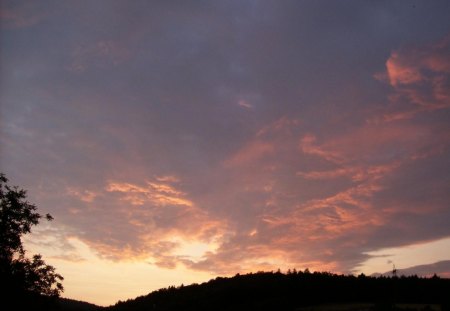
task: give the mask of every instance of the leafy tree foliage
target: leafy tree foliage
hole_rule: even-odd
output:
[[[36,212],[37,208],[26,200],[26,191],[15,186],[8,186],[8,180],[4,174],[0,173],[0,280],[1,286],[5,291],[4,293],[11,297],[23,294],[35,294],[53,297],[58,296],[63,290],[62,281],[63,277],[55,272],[55,268],[45,263],[40,255],[35,255],[30,259],[25,256],[25,250],[22,243],[21,237],[25,234],[30,233],[32,226],[37,225],[43,216]],[[49,222],[53,219],[51,215],[48,214],[44,216]]]

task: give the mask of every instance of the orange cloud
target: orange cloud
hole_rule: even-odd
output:
[[[321,171],[301,172],[297,172],[297,175],[301,176],[307,179],[317,180],[324,179],[332,179],[345,176],[353,175],[355,171],[355,169],[351,168],[340,168],[338,169],[326,171]]]
[[[197,256],[202,256],[201,252],[207,253],[216,249],[208,247],[220,244],[222,240],[226,239],[227,227],[226,221],[220,221],[198,206],[190,199],[185,191],[180,190],[182,183],[178,177],[172,176],[160,176],[140,184],[120,181],[109,181],[102,191],[95,192],[96,195],[83,200],[84,193],[95,193],[87,190],[83,192],[71,189],[71,194],[90,206],[91,214],[97,210],[97,205],[105,204],[109,205],[110,213],[98,215],[105,220],[96,226],[93,234],[79,236],[81,240],[94,250],[103,258],[116,261],[127,260],[147,260],[160,267],[173,268],[190,260],[198,260]],[[84,217],[86,213],[79,212],[73,217]],[[112,219],[108,220],[110,214]],[[107,195],[108,193],[116,196]]]
[[[290,213],[285,215],[275,216],[267,214],[262,217],[262,221],[272,226],[286,226],[294,229],[290,236],[296,236],[300,241],[306,238],[314,240],[336,240],[340,235],[359,230],[365,227],[380,226],[383,222],[382,218],[371,202],[373,195],[383,189],[376,178],[370,178],[363,183],[358,183],[345,190],[331,196],[323,198],[310,200],[297,205],[295,209]]]
[[[284,135],[289,135],[289,136],[293,134],[295,129],[299,127],[300,123],[300,120],[296,119],[292,119],[285,116],[263,127],[257,132],[256,137],[265,137],[280,133]]]
[[[117,192],[123,195],[123,200],[135,205],[142,205],[149,202],[158,206],[173,205],[180,205],[193,206],[192,202],[184,198],[185,193],[175,189],[173,186],[167,184],[154,182],[147,182],[147,187],[135,185],[134,184],[117,182],[109,182],[106,188],[106,191],[111,192]]]
[[[312,178],[317,178],[347,175],[352,173],[356,175],[357,171],[361,172],[365,168],[358,168],[358,163],[370,166],[374,164],[380,164],[387,163],[396,159],[405,159],[409,155],[419,149],[426,146],[433,138],[433,134],[427,127],[415,126],[408,124],[367,124],[351,132],[333,138],[319,144],[315,136],[310,134],[306,135],[300,139],[299,148],[303,153],[313,155],[341,166],[333,171],[308,174],[302,171],[298,174]],[[352,163],[352,167],[347,166],[348,163]],[[428,142],[425,138],[429,138]]]
[[[390,84],[396,92],[391,98],[394,110],[384,115],[384,121],[393,121],[412,118],[418,113],[442,109],[450,108],[450,36],[448,36],[437,44],[427,46],[423,48],[407,49],[392,52],[390,57],[386,63],[387,76]],[[405,99],[411,106],[402,107],[400,104]]]
[[[311,134],[307,134],[301,139],[299,147],[306,154],[315,155],[325,159],[331,162],[339,163],[343,161],[342,160],[340,156],[337,152],[332,151],[317,145],[315,140],[317,140],[315,136]]]
[[[180,182],[180,179],[178,177],[171,175],[168,175],[164,176],[157,176],[156,179],[157,181],[162,182],[175,183]]]
[[[230,159],[225,162],[225,165],[230,167],[234,166],[238,166],[248,164],[261,159],[266,156],[272,154],[274,151],[274,146],[268,142],[260,141],[255,141],[245,146],[235,154]]]
[[[92,191],[84,189],[78,189],[73,187],[69,187],[67,190],[68,194],[77,198],[85,202],[93,202],[95,198],[96,198],[98,194]]]
[[[298,172],[297,171],[297,175],[302,177],[306,179],[316,180],[329,179],[334,179],[340,177],[347,177],[356,182],[365,180],[370,179],[377,179],[382,177],[400,165],[400,162],[392,162],[394,163],[366,167],[358,166],[352,166],[325,171]],[[428,154],[428,153],[423,155],[425,158]]]
[[[405,61],[399,54],[398,52],[393,52],[390,57],[386,63],[387,72],[391,85],[395,87],[402,84],[406,85],[409,84],[413,84],[421,81],[424,79],[421,73],[419,68],[415,66],[411,66],[409,62]]]

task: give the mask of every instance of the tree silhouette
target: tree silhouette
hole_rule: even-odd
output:
[[[3,173],[0,173],[0,284],[6,299],[12,299],[26,295],[35,295],[57,297],[63,291],[63,287],[61,283],[63,277],[55,272],[55,268],[46,264],[42,259],[41,255],[35,255],[30,259],[25,257],[25,250],[22,244],[21,237],[25,234],[30,233],[32,226],[38,225],[42,215],[36,212],[37,208],[26,200],[26,191],[15,186],[8,186],[8,180]],[[45,217],[49,222],[53,219],[51,215],[46,214]]]
[[[327,272],[298,271],[295,275],[292,271],[289,275],[281,272],[261,272],[246,274],[237,274],[233,277],[218,277],[205,283],[163,288],[143,296],[119,302],[102,310],[109,311],[170,311],[174,310],[193,311],[209,311],[288,310],[374,310],[404,310],[450,310],[450,279],[436,277],[428,278],[421,278],[417,276],[401,276],[397,277],[387,276],[374,277],[362,275],[340,275]],[[394,288],[397,295],[391,295]]]

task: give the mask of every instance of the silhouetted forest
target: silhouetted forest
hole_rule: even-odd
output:
[[[311,273],[307,270],[298,272],[294,270],[285,274],[278,272],[260,272],[252,274],[239,275],[229,278],[219,277],[202,284],[196,284],[185,286],[164,288],[141,297],[123,302],[119,301],[116,305],[106,308],[112,311],[141,310],[434,310],[450,310],[450,279],[443,279],[436,276],[431,278],[421,278],[416,276],[402,277],[368,277],[363,275],[355,276],[338,275],[324,272],[320,273],[316,272]],[[360,303],[363,307],[354,307],[356,303]],[[323,305],[318,309],[309,307]],[[349,306],[345,309],[345,304],[354,304]],[[416,307],[420,303],[424,307]],[[410,304],[410,307],[400,304]],[[338,308],[339,304],[344,307]]]
[[[53,296],[47,296],[40,294],[27,291],[24,291],[20,293],[16,292],[11,296],[5,297],[3,294],[0,300],[0,310],[16,310],[25,311],[29,310],[44,311],[92,311],[102,309],[99,306],[81,301]]]
[[[103,308],[87,303],[64,298],[43,296],[33,293],[23,293],[22,297],[16,297],[14,305],[0,304],[8,310],[33,310],[88,311],[92,310],[119,311],[164,310],[294,310],[298,311],[329,310],[450,310],[450,279],[443,279],[436,276],[431,278],[421,278],[416,276],[402,277],[386,277],[349,276],[315,272],[303,271],[298,272],[294,270],[285,274],[278,272],[261,272],[243,275],[239,275],[229,278],[220,277],[201,284],[193,284],[188,286],[170,287],[158,290],[144,296],[118,303],[113,306]]]

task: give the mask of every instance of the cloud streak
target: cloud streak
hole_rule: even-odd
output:
[[[68,258],[78,251],[81,258],[108,266],[135,264],[170,275],[177,271],[202,275],[233,274],[246,271],[306,268],[337,272],[370,271],[369,263],[377,251],[439,240],[450,236],[449,184],[447,173],[450,167],[449,18],[447,1],[422,2],[417,9],[395,2],[358,2],[337,3],[284,1],[200,2],[188,5],[178,3],[101,1],[90,4],[41,2],[31,5],[21,1],[1,2],[1,31],[0,165],[12,182],[29,190],[30,201],[55,217],[59,230],[42,232],[38,239],[47,241],[53,233],[61,250],[48,249],[50,244],[35,245],[74,269]]]
[[[450,70],[450,65],[448,57],[450,46],[450,41],[449,36],[447,36],[439,42],[425,48],[406,49],[398,51],[394,51],[386,63],[388,81],[396,92],[390,97],[394,107],[399,106],[403,103],[409,103],[409,107],[405,107],[399,111],[389,113],[384,116],[384,120],[389,121],[403,119],[408,119],[414,117],[417,113],[450,108],[449,76]]]

